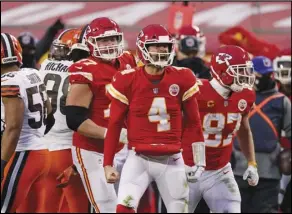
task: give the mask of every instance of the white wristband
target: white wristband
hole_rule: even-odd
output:
[[[109,129],[105,128],[104,139],[106,138],[107,130]]]
[[[192,143],[193,159],[196,166],[200,166],[204,167],[206,166],[206,162],[205,147],[205,143],[203,142],[195,142],[197,143]]]

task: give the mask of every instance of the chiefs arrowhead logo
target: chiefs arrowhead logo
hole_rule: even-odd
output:
[[[227,61],[232,59],[232,56],[228,54],[224,53],[219,53],[216,57],[216,61],[218,64],[222,64],[226,62],[224,61],[227,60]]]

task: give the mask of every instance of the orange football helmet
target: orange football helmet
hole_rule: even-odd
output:
[[[71,29],[67,29],[60,34],[53,42],[50,50],[50,54],[49,58],[53,60],[68,60],[68,57],[70,53],[71,48],[74,44],[78,43],[79,36],[81,31],[81,29],[73,28]]]
[[[18,40],[13,35],[6,33],[1,33],[1,65],[4,64],[14,63],[14,62],[18,63],[19,67],[22,65],[22,49],[20,44]]]

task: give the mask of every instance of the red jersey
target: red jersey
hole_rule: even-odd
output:
[[[110,104],[110,100],[106,94],[107,88],[110,85],[112,78],[118,71],[128,69],[132,67],[136,67],[136,63],[133,55],[128,52],[124,52],[122,56],[118,58],[115,64],[107,63],[101,60],[91,57],[81,60],[71,65],[69,69],[70,76],[69,80],[71,84],[77,83],[78,84],[88,84],[93,94],[93,96],[90,107],[90,114],[89,118],[95,123],[100,126],[107,128],[110,114],[109,108]],[[90,138],[82,135],[77,132],[74,132],[73,137],[73,145],[80,148],[91,151],[95,151],[103,154],[103,146],[104,140]]]
[[[196,79],[191,70],[184,68],[179,68],[171,66],[165,67],[162,79],[157,84],[150,81],[145,70],[145,66],[137,67],[138,68],[123,71],[116,74],[111,85],[108,90],[113,99],[119,100],[127,108],[126,119],[128,133],[129,149],[134,149],[137,153],[141,153],[149,155],[163,155],[172,154],[180,152],[182,147],[181,142],[183,125],[182,112],[183,103],[196,95],[199,90]],[[110,150],[108,156],[105,150],[105,164],[111,164],[111,159],[107,157],[112,155]],[[109,133],[106,140],[107,145],[116,145],[108,137]],[[198,112],[197,122],[200,125]],[[111,150],[110,146],[107,149]]]
[[[197,97],[204,136],[206,147],[206,170],[214,170],[222,168],[230,161],[232,150],[232,140],[236,132],[239,128],[241,124],[242,115],[248,114],[255,101],[255,92],[251,90],[247,89],[237,93],[232,93],[228,99],[224,99],[212,86],[208,80],[200,80],[198,82],[201,93]]]

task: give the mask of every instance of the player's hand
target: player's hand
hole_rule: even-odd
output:
[[[78,174],[76,167],[73,165],[71,166],[66,169],[57,177],[57,181],[61,182],[55,186],[58,188],[65,188],[70,182],[73,176],[79,175]]]
[[[104,168],[105,176],[108,184],[109,183],[115,183],[119,178],[119,174],[115,168],[111,166],[105,166]]]
[[[120,135],[119,142],[120,142],[124,144],[128,144],[127,131],[127,129],[123,128],[122,129],[120,133]]]
[[[199,177],[201,176],[205,169],[205,167],[201,166],[196,166],[196,165],[191,167],[186,165],[185,166],[185,167],[187,179],[189,182],[193,183],[197,181],[198,181]]]
[[[252,165],[249,165],[247,169],[243,175],[243,180],[246,180],[247,179],[250,186],[255,186],[257,185],[259,180],[259,176],[257,171],[257,167]]]

